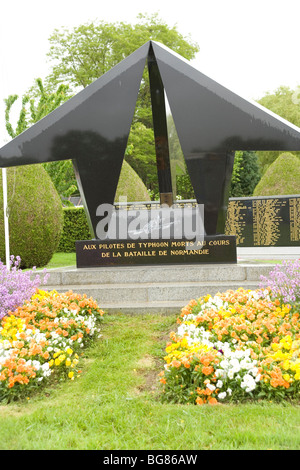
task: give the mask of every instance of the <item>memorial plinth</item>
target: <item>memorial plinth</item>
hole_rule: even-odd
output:
[[[151,265],[170,264],[178,264],[237,263],[236,250],[236,242],[234,236],[219,235],[221,236],[210,236],[198,241],[164,239],[154,240],[130,240],[126,239],[122,240],[98,240],[76,241],[76,250],[77,268],[117,266]]]

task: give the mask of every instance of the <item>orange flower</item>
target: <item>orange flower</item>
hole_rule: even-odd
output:
[[[211,366],[203,366],[202,371],[203,374],[206,375],[210,375],[214,370],[215,369]]]
[[[181,362],[177,360],[173,360],[171,364],[173,367],[179,368],[181,366]]]
[[[189,363],[188,359],[184,358],[182,360],[182,364],[183,364],[185,368],[190,368],[190,361]]]
[[[217,399],[215,398],[210,397],[208,400],[208,403],[213,406],[213,405],[217,405],[218,403]]]
[[[196,400],[196,404],[199,405],[203,405],[205,403],[203,399],[201,397],[197,397]]]

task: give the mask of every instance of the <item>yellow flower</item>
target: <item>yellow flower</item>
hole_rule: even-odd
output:
[[[74,376],[74,372],[72,371],[71,370],[68,374],[68,377],[71,379],[75,378],[72,376]]]
[[[60,362],[59,358],[56,358],[55,361],[55,365],[58,366],[59,366],[61,362]]]
[[[288,370],[290,366],[289,360],[285,360],[283,363],[283,368],[284,370]]]
[[[283,377],[283,379],[287,381],[287,382],[292,381],[292,380],[289,374],[284,374]]]
[[[67,367],[71,365],[71,361],[68,357],[65,362],[65,364]]]

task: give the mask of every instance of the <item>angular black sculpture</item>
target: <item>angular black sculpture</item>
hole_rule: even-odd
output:
[[[198,204],[204,204],[204,222],[206,235],[223,234],[225,230],[226,212],[235,150],[300,150],[300,129],[255,103],[245,100],[209,78],[194,68],[184,59],[161,44],[149,41],[112,69],[64,104],[0,149],[0,167],[5,167],[72,159],[91,231],[96,239],[96,228],[99,218],[95,215],[98,205],[105,203],[113,204],[142,76],[147,60],[149,72],[155,140],[158,168],[159,189],[162,194],[168,194],[172,191],[164,97],[166,92],[178,135]]]

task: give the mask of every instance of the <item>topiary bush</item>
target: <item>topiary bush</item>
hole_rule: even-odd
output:
[[[282,153],[269,167],[255,188],[252,196],[265,196],[288,195],[293,195],[300,194],[300,159],[291,153]]]
[[[126,197],[128,202],[141,201],[150,201],[150,197],[146,187],[142,180],[131,166],[124,160],[122,166],[119,180],[115,196],[115,200],[117,203],[120,197]]]
[[[62,252],[68,253],[75,252],[75,242],[81,240],[90,240],[92,236],[89,229],[85,212],[83,207],[65,207],[63,211],[64,220],[63,229],[57,251]]]
[[[21,268],[41,267],[46,265],[52,257],[58,246],[63,226],[63,213],[61,201],[50,177],[41,165],[29,165],[7,169],[7,176],[9,220],[10,252],[12,255],[21,257]],[[2,177],[1,171],[0,204],[0,258],[4,263],[5,257],[5,245],[4,222]]]

